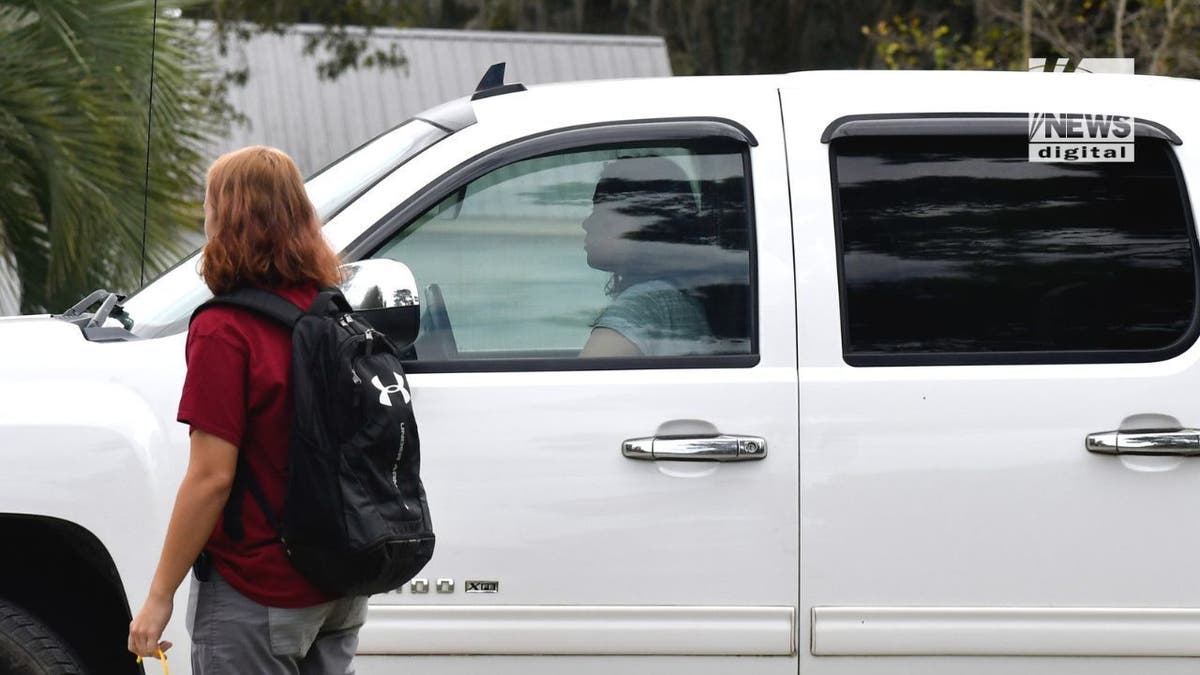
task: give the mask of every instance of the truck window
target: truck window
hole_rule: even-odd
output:
[[[1161,139],[1138,138],[1133,162],[1029,163],[1025,138],[1005,136],[878,136],[838,138],[831,143],[839,240],[844,359],[851,365],[1111,362],[1160,360],[1179,354],[1195,340],[1197,283],[1195,234],[1182,178],[1170,145]]]
[[[423,292],[422,332],[414,348],[417,361],[481,359],[585,359],[582,351],[597,327],[611,330],[637,350],[596,356],[626,356],[651,362],[653,358],[751,354],[750,231],[744,146],[714,140],[701,143],[593,147],[534,157],[510,163],[461,186],[406,226],[374,255],[401,260],[412,269]]]

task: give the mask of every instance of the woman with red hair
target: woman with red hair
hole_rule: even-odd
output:
[[[239,460],[276,514],[282,510],[292,412],[290,383],[291,337],[287,328],[237,307],[215,306],[195,316],[186,342],[187,371],[177,417],[190,428],[190,454],[187,472],[179,488],[157,569],[144,605],[131,624],[128,649],[139,656],[156,656],[171,645],[160,639],[173,610],[173,596],[190,568],[194,569],[187,615],[194,673],[353,673],[352,659],[366,611],[366,597],[329,598],[294,569],[269,518],[244,489],[232,493],[240,502],[240,522],[224,522]],[[340,278],[338,256],[323,239],[320,220],[308,198],[298,168],[284,152],[256,145],[221,156],[208,171],[205,201],[205,242],[200,273],[215,295],[250,286],[269,290],[307,310],[320,288],[335,285]]]

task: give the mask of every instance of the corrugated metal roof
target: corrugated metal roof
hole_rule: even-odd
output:
[[[398,44],[408,63],[401,68],[349,70],[333,81],[321,80],[317,73],[318,55],[303,55],[304,38],[323,29],[303,24],[280,35],[266,32],[234,45],[226,59],[226,67],[250,67],[247,86],[230,88],[230,103],[250,121],[247,126],[238,126],[213,150],[213,156],[245,145],[264,144],[283,149],[295,159],[306,176],[376,135],[420,111],[473,91],[488,66],[499,61],[508,62],[506,81],[530,84],[573,80],[670,76],[671,72],[665,41],[659,37],[647,37],[418,29],[377,29],[369,38],[372,49]]]

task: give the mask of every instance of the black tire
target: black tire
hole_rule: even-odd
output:
[[[87,671],[64,641],[49,628],[22,608],[6,600],[0,599],[0,673],[7,675],[85,675]]]

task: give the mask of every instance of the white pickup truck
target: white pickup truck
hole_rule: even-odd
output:
[[[308,188],[346,262],[385,257],[406,264],[416,278],[424,316],[409,368],[438,549],[419,579],[372,600],[358,660],[360,674],[734,674],[1193,673],[1200,657],[1200,512],[1200,252],[1189,188],[1200,184],[1200,82],[1156,77],[1038,73],[806,72],[795,75],[494,86],[411,119],[314,176]],[[0,322],[0,670],[41,673],[141,673],[124,650],[131,606],[144,598],[188,452],[185,426],[176,423],[187,316],[208,294],[191,257],[122,303]],[[183,588],[165,638],[174,641],[172,672],[188,673]],[[1033,161],[1044,146],[1086,146],[1100,146],[1079,161]],[[609,330],[609,355],[583,349],[598,328]],[[593,219],[600,211],[622,231],[603,239]],[[1109,127],[1111,114],[1136,117],[1123,135]],[[1100,151],[1121,147],[1125,161],[1101,161]]]

